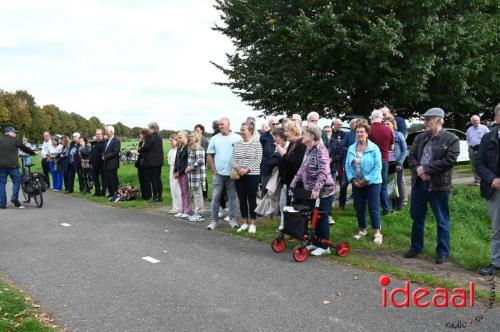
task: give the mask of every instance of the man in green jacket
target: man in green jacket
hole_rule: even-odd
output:
[[[35,152],[31,149],[25,146],[20,140],[16,138],[18,132],[12,127],[8,127],[4,129],[4,135],[0,137],[0,209],[5,209],[7,204],[6,184],[8,175],[12,179],[13,185],[13,191],[11,201],[17,208],[23,208],[18,199],[19,190],[20,188],[20,180],[18,156],[18,149],[31,155],[35,155]]]

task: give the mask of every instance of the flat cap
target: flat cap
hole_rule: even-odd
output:
[[[437,117],[444,118],[444,116],[445,114],[443,109],[436,107],[435,107],[427,110],[422,116],[423,117]]]

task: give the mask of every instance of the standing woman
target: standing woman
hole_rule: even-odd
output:
[[[49,151],[50,157],[49,167],[52,177],[53,187],[51,188],[55,191],[61,191],[63,187],[63,170],[61,169],[61,165],[59,165],[60,157],[62,150],[62,146],[60,143],[60,138],[56,136],[52,136],[52,145]]]
[[[159,127],[156,122],[152,122],[148,125],[149,133],[149,137],[144,141],[142,147],[138,149],[143,156],[143,166],[149,183],[147,187],[151,187],[152,193],[152,200],[149,202],[162,202],[163,200],[162,196],[163,186],[161,179],[161,171],[164,163],[163,144],[162,138],[159,135]]]
[[[371,224],[374,231],[374,243],[377,245],[382,245],[383,237],[380,231],[381,227],[380,216],[380,201],[379,197],[382,183],[382,163],[381,152],[377,145],[368,139],[370,128],[366,120],[359,120],[356,125],[356,135],[357,141],[349,147],[346,158],[345,168],[348,181],[352,183],[353,187],[353,195],[357,216],[359,231],[353,236],[357,241],[367,235],[366,208],[367,204],[369,212]]]
[[[206,176],[205,151],[201,144],[201,135],[194,131],[189,137],[188,160],[188,167],[185,169],[188,174],[189,186],[193,194],[195,207],[194,214],[189,217],[189,221],[195,221],[197,222],[205,220],[203,215],[204,209],[204,202],[203,191],[206,190]]]
[[[75,162],[75,168],[78,174],[78,176],[82,181],[79,182],[82,187],[80,188],[80,192],[84,194],[90,194],[90,190],[88,182],[84,180],[90,175],[89,161],[90,155],[90,147],[88,144],[88,139],[84,136],[80,136],[78,142],[78,150],[75,154],[74,158]]]
[[[137,168],[138,172],[138,176],[140,187],[141,192],[141,196],[143,200],[149,200],[151,197],[151,188],[150,183],[146,175],[146,171],[143,164],[144,157],[144,153],[138,152],[138,157],[135,163],[135,167]],[[140,140],[138,147],[139,152],[143,146],[145,141],[149,139],[149,133],[148,129],[141,129],[139,134]]]
[[[394,145],[393,149],[389,150],[389,175],[392,171],[392,165],[395,164],[395,170],[397,185],[397,189],[399,194],[396,199],[396,203],[393,209],[398,211],[401,210],[403,203],[406,199],[406,189],[403,181],[404,173],[403,165],[407,154],[407,145],[404,136],[401,132],[397,130],[397,124],[394,118],[390,117],[384,120],[384,124],[390,128],[393,132],[394,136]]]
[[[188,218],[193,212],[190,206],[189,185],[188,176],[186,172],[188,165],[188,146],[189,142],[188,137],[188,133],[185,131],[179,131],[178,134],[178,143],[179,145],[177,150],[174,168],[174,177],[178,180],[181,191],[182,207],[181,212],[177,213],[174,217],[183,218]]]
[[[311,191],[311,197],[309,201],[310,208],[314,208],[318,198],[319,200],[319,210],[320,216],[317,222],[315,233],[317,238],[326,240],[330,240],[330,232],[329,217],[331,213],[331,209],[335,196],[335,184],[331,175],[329,154],[327,149],[321,141],[321,130],[317,125],[308,123],[303,128],[303,142],[307,148],[303,161],[298,171],[290,185],[291,188],[296,187],[298,183],[302,183],[305,190]],[[329,247],[323,244],[319,240],[306,248],[312,250],[311,255],[318,256],[331,253]]]
[[[262,158],[262,146],[259,140],[254,140],[255,128],[254,122],[245,122],[241,125],[240,134],[243,140],[234,143],[232,155],[232,170],[231,177],[235,180],[235,184],[240,206],[240,212],[244,222],[237,232],[248,230],[249,233],[255,233],[256,229],[255,222],[257,217],[255,212],[258,186],[260,181],[260,169]]]
[[[68,136],[63,136],[62,141],[62,151],[60,155],[59,164],[63,172],[63,176],[64,188],[67,193],[69,191],[69,187],[67,178],[68,158],[68,153],[70,142],[70,138],[69,140]]]
[[[291,183],[301,166],[306,149],[305,145],[302,141],[302,131],[296,121],[289,121],[284,127],[288,143],[288,148],[277,145],[276,150],[282,157],[278,166],[279,170],[279,176],[281,180],[282,187],[280,197],[281,222],[278,230],[282,230],[283,226],[283,208],[291,203],[288,197],[287,193]]]
[[[169,176],[170,188],[172,200],[172,209],[168,212],[171,214],[176,214],[182,211],[182,203],[181,192],[179,182],[174,176],[174,170],[175,164],[178,145],[178,138],[176,134],[172,134],[170,137],[170,143],[171,147],[168,153]]]

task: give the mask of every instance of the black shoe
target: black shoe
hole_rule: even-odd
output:
[[[20,200],[17,200],[11,199],[11,201],[14,205],[15,207],[20,208],[22,206],[20,202],[18,201]]]
[[[438,256],[436,259],[436,264],[442,264],[447,262],[448,258],[447,256]]]
[[[500,267],[493,264],[492,264],[487,267],[480,270],[479,273],[479,274],[484,276],[488,276],[492,275],[495,271],[500,271]]]
[[[97,196],[101,196],[100,193],[97,192],[92,195],[92,196],[99,197]]]
[[[404,258],[414,258],[419,254],[421,254],[415,250],[411,248],[412,249],[410,249],[404,254]]]
[[[156,200],[158,202],[163,202],[163,198],[161,197]]]

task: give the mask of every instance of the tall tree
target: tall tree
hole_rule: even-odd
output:
[[[352,113],[366,115],[375,107],[387,105],[404,115],[411,116],[421,111],[429,105],[440,105],[455,112],[478,112],[492,106],[491,100],[500,95],[493,73],[485,73],[488,69],[498,73],[498,54],[493,52],[491,45],[498,45],[499,0],[424,0],[420,1],[366,0],[300,0],[284,1],[262,0],[217,0],[215,7],[219,10],[223,24],[214,28],[231,39],[235,48],[233,54],[227,54],[228,67],[214,64],[228,76],[228,82],[216,83],[228,87],[250,106],[267,114],[319,112],[322,116],[332,116],[341,113]]]

